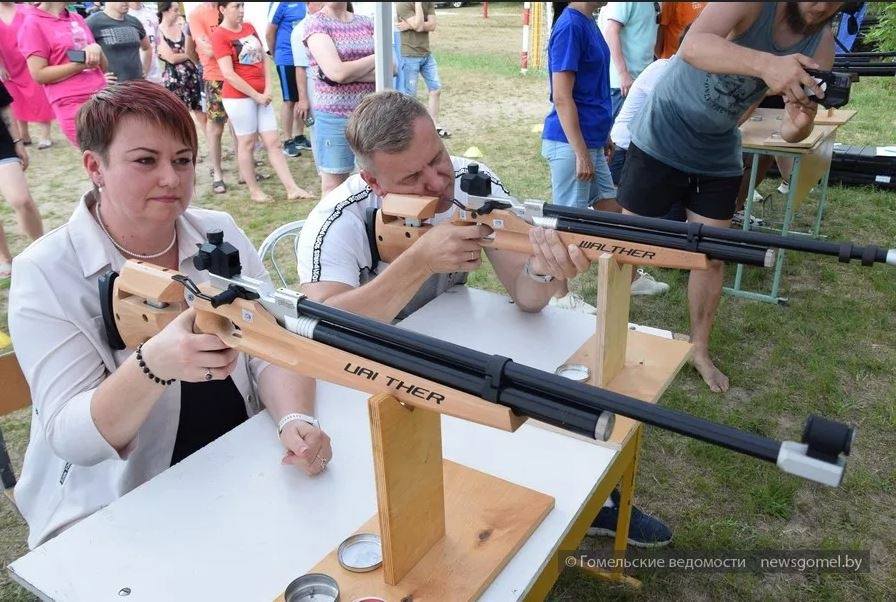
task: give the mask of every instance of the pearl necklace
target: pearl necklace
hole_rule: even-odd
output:
[[[155,254],[140,254],[127,249],[118,243],[112,236],[108,230],[101,217],[100,208],[101,203],[98,201],[96,205],[96,215],[97,221],[102,230],[117,249],[123,253],[139,259],[154,259],[162,256],[170,251],[176,243],[177,237],[176,227],[171,241],[165,249]]]

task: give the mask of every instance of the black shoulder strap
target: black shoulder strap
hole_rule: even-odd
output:
[[[376,273],[378,265],[380,261],[380,256],[378,249],[376,230],[376,219],[378,207],[367,207],[365,214],[365,223],[368,242],[371,259],[371,272]]]

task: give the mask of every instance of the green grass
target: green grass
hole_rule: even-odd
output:
[[[849,548],[871,551],[872,573],[856,575],[643,572],[641,593],[595,580],[575,570],[565,570],[550,596],[552,600],[835,600],[890,600],[896,588],[896,513],[892,499],[896,492],[896,334],[896,273],[890,268],[839,264],[834,258],[787,252],[781,291],[791,301],[784,307],[723,296],[711,343],[715,358],[733,380],[728,395],[710,394],[694,371],[685,367],[661,401],[663,405],[777,439],[799,439],[805,416],[818,414],[857,425],[858,435],[842,487],[828,488],[782,474],[773,466],[652,427],[646,427],[635,495],[639,506],[663,519],[674,529],[676,550],[731,550]],[[549,199],[551,178],[540,152],[539,134],[531,132],[549,110],[544,74],[519,75],[520,9],[519,4],[492,9],[490,18],[483,21],[479,5],[441,13],[433,43],[443,82],[441,123],[455,134],[446,144],[458,155],[474,144],[516,197]],[[892,247],[896,237],[896,194],[872,189],[830,187],[821,232],[830,239]],[[64,223],[86,183],[77,154],[59,144],[49,151],[34,152],[29,180],[49,228]],[[305,216],[312,204],[280,202],[262,207],[247,201],[235,181],[235,165],[228,161],[226,178],[230,189],[227,195],[211,195],[206,163],[199,166],[196,204],[228,210],[256,244],[280,224]],[[882,78],[865,78],[853,87],[852,104],[860,113],[838,133],[838,142],[867,145],[896,144],[896,83]],[[687,273],[657,269],[657,277],[671,284],[671,290],[661,298],[634,298],[630,321],[688,333]],[[25,529],[5,508],[0,514],[0,558],[6,564],[25,553]],[[27,441],[28,412],[0,420],[18,468]],[[299,184],[320,190],[308,156],[289,161]],[[8,207],[0,203],[0,214],[15,252],[25,247]],[[486,266],[470,278],[471,286],[501,291],[493,272]],[[0,600],[31,600],[23,590],[0,577]],[[595,299],[594,273],[576,280],[572,287],[593,303]],[[744,278],[749,287],[769,286],[770,272],[751,268]],[[780,195],[759,209],[770,220],[784,210]],[[796,224],[810,224],[816,205],[811,199],[800,209]],[[582,550],[607,550],[607,541],[585,538]],[[6,324],[6,290],[0,290],[0,329]],[[283,194],[275,179],[263,183],[269,194]],[[768,180],[759,189],[767,196],[778,184]]]

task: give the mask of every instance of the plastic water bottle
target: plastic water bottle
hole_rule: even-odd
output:
[[[87,46],[87,39],[85,31],[79,23],[75,21],[71,21],[71,30],[73,49],[76,50],[81,50]]]

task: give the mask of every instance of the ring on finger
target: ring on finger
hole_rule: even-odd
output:
[[[213,377],[211,370],[212,369],[208,367],[204,370],[206,370],[204,377],[205,382],[206,381],[210,381]]]

